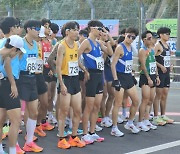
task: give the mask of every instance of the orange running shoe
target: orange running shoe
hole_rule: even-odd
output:
[[[38,137],[34,136],[33,137],[33,142],[36,142],[38,139]],[[27,136],[26,134],[25,139],[27,142]]]
[[[73,147],[77,147],[81,148],[86,146],[85,142],[81,141],[78,137],[75,137],[74,139],[70,136],[68,143]]]
[[[35,129],[35,134],[36,132],[39,136],[44,137],[46,136],[46,133],[42,130],[42,126],[40,125],[41,126],[37,126]]]
[[[47,122],[43,124],[41,124],[42,128],[43,131],[47,130],[48,131],[53,130],[55,127],[52,125],[51,125]]]
[[[6,138],[7,136],[7,135],[3,133],[2,136],[2,140]]]
[[[27,152],[42,152],[43,150],[43,148],[38,146],[36,143],[32,142],[28,143],[25,143],[24,147],[23,148],[24,151]]]
[[[18,144],[16,144],[16,154],[24,154],[26,152],[22,150]]]
[[[68,149],[72,147],[71,146],[66,140],[67,139],[61,139],[63,140],[59,140],[58,145],[57,144],[58,148],[64,149]]]

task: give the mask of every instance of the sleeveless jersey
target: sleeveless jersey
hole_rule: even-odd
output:
[[[76,42],[74,42],[74,47],[72,48],[70,48],[67,44],[65,40],[64,40],[60,43],[63,44],[65,47],[65,51],[62,63],[61,69],[62,75],[73,76],[77,76],[79,73],[78,56],[78,46]]]
[[[116,68],[117,72],[124,73],[128,73],[128,74],[132,72],[132,66],[133,62],[132,57],[132,48],[131,46],[131,51],[128,51],[125,45],[123,44],[125,43],[120,43],[120,44],[123,48],[124,54],[122,58],[119,58],[118,63],[117,61]]]
[[[49,66],[47,62],[48,59],[51,52],[51,43],[48,39],[47,41],[42,40],[41,42],[42,46],[42,55],[44,63],[44,66],[47,68],[49,68]]]
[[[95,46],[93,42],[91,41],[93,40],[88,39],[90,43],[92,50],[88,53],[83,53],[85,67],[89,69],[93,69],[104,70],[104,60],[102,56],[102,52],[101,50],[100,45],[97,41],[97,46]]]
[[[166,48],[164,46],[160,40],[159,42],[163,49],[163,52],[158,56],[156,56],[156,61],[162,65],[167,68],[167,73],[171,72],[170,71],[170,47]],[[163,74],[162,70],[158,67],[158,72],[162,74]]]

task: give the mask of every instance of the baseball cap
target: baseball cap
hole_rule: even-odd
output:
[[[9,44],[14,47],[19,49],[24,53],[26,53],[26,50],[24,48],[24,42],[22,38],[20,36],[16,35],[13,35],[9,37],[10,41]]]
[[[39,34],[39,37],[46,37],[45,32],[45,27],[43,26],[41,26]]]

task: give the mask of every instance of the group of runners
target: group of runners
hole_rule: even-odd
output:
[[[0,42],[0,143],[0,154],[5,154],[2,144],[3,135],[3,126],[9,119],[10,123],[8,134],[9,148],[9,154],[21,154],[27,152],[40,152],[44,149],[35,143],[37,138],[34,133],[41,137],[46,137],[46,131],[50,131],[54,129],[57,124],[58,128],[58,139],[57,146],[62,149],[68,149],[71,147],[84,147],[95,142],[101,142],[105,140],[95,132],[103,130],[103,127],[112,127],[110,134],[117,137],[121,137],[125,134],[119,130],[118,123],[126,122],[124,128],[136,134],[142,131],[148,131],[151,129],[157,129],[157,125],[164,125],[167,123],[173,123],[174,121],[165,115],[167,97],[170,84],[170,72],[172,68],[170,61],[171,52],[167,43],[171,32],[169,28],[162,27],[155,33],[148,31],[143,32],[142,36],[143,46],[139,51],[139,63],[140,75],[139,84],[142,94],[142,101],[139,100],[136,86],[137,82],[134,76],[133,65],[133,49],[131,45],[138,34],[137,29],[130,27],[124,30],[123,34],[115,41],[111,36],[108,28],[103,25],[99,20],[92,20],[88,22],[87,28],[80,30],[79,24],[74,21],[68,22],[61,27],[62,40],[57,41],[56,36],[59,30],[59,26],[48,19],[36,20],[27,20],[23,26],[19,19],[14,17],[5,17],[0,20],[1,37]],[[18,143],[18,133],[23,119],[26,130],[25,143],[23,148],[21,149]],[[101,127],[97,125],[97,120],[100,111],[102,116]],[[129,110],[129,116],[127,116],[127,103],[130,99],[132,103]],[[150,114],[153,105],[154,115],[152,122],[150,122]],[[139,115],[136,126],[134,123],[136,112],[139,110]],[[67,124],[69,127],[68,132],[64,130]],[[82,123],[82,130],[78,128],[81,121]],[[122,115],[119,115],[119,111],[122,106]],[[23,29],[26,33],[22,39]],[[157,115],[160,107],[161,115]],[[55,115],[52,113],[55,107]],[[24,115],[20,114],[25,110]]]

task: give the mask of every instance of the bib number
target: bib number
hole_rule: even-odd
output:
[[[42,73],[43,71],[43,60],[39,59],[37,59],[36,62],[36,72],[38,73]]]
[[[170,67],[170,56],[165,56],[164,59],[164,67]]]
[[[151,62],[150,65],[150,75],[156,74],[156,62]]]
[[[79,73],[79,68],[77,60],[76,62],[70,62],[68,63],[68,67],[69,75],[67,76],[77,76]]]
[[[104,59],[101,57],[99,57],[95,59],[97,67],[97,69],[102,70],[104,70]]]
[[[30,72],[31,73],[35,73],[36,69],[36,59],[38,58],[34,57],[29,57],[31,58],[27,58],[27,61],[26,70]]]
[[[132,71],[132,67],[133,61],[132,60],[128,60],[127,62],[126,60],[125,67],[125,73],[131,73]]]
[[[0,73],[0,79],[3,79],[4,77],[4,75],[1,71]]]
[[[44,65],[48,65],[47,61],[50,55],[50,52],[44,52]]]

